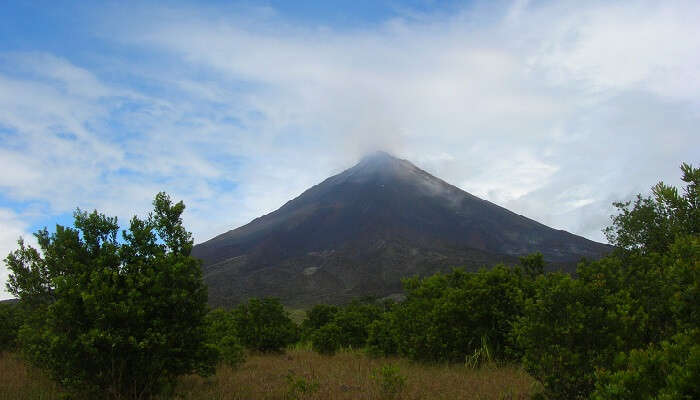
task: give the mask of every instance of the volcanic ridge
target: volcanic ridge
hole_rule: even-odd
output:
[[[377,152],[363,158],[357,165],[312,187],[277,210],[195,246],[192,255],[203,260],[204,278],[209,287],[210,304],[217,306],[230,306],[251,297],[273,296],[292,306],[303,306],[319,303],[341,303],[357,297],[370,296],[382,297],[401,293],[401,278],[418,275],[423,276],[458,266],[471,270],[498,263],[517,264],[518,257],[539,251],[553,268],[571,271],[580,258],[595,259],[610,251],[611,247],[564,231],[551,228],[468,193],[422,170],[411,163],[382,152]]]

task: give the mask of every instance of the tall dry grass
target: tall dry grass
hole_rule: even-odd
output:
[[[0,353],[0,400],[12,400],[31,399],[44,400],[57,399],[60,393],[58,386],[51,381],[40,371],[30,366],[16,354],[10,353]]]
[[[323,356],[306,349],[294,349],[283,355],[250,355],[244,366],[235,370],[224,367],[220,368],[214,378],[191,376],[181,379],[177,392],[177,398],[190,400],[209,399],[287,399],[295,396],[288,377],[300,378],[311,384],[318,384],[318,389],[311,393],[296,393],[298,398],[309,399],[382,399],[387,397],[382,391],[377,372],[385,365],[390,364],[397,366],[400,375],[405,377],[405,387],[397,393],[397,399],[527,399],[540,388],[535,381],[518,366],[497,366],[489,365],[479,369],[471,369],[462,365],[428,365],[413,363],[404,359],[369,358],[358,352],[342,352],[332,356]]]
[[[413,363],[404,359],[373,359],[357,352],[342,352],[333,356],[323,356],[306,349],[293,349],[284,354],[251,354],[245,364],[235,370],[224,366],[220,367],[215,376],[207,378],[189,376],[181,378],[170,398],[194,400],[227,399],[422,399],[526,399],[539,389],[535,381],[517,366],[488,366],[478,369],[471,369],[461,365],[427,365]],[[59,388],[38,371],[26,365],[17,355],[7,354],[0,355],[0,399],[59,399]],[[398,367],[398,374],[405,378],[405,386],[396,388],[394,393],[382,392],[379,370],[388,363]],[[299,381],[308,384],[306,393],[293,383]]]

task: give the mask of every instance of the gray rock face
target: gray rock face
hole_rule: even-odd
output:
[[[303,305],[321,302],[342,302],[357,296],[385,296],[401,291],[400,278],[409,276],[431,274],[457,265],[472,269],[501,262],[516,263],[519,256],[539,251],[556,267],[569,270],[581,257],[596,258],[609,251],[611,247],[560,230],[556,230],[472,195],[429,174],[409,162],[378,151],[364,158],[355,166],[309,189],[277,210],[196,246],[192,254],[203,260],[205,279],[210,289],[210,303],[218,305],[231,305],[252,296],[277,296],[288,304]]]

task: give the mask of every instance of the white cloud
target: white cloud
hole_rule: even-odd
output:
[[[697,102],[700,85],[700,37],[696,23],[700,18],[700,9],[696,2],[660,2],[638,1],[634,2],[608,2],[581,9],[567,16],[557,24],[552,36],[545,41],[538,62],[549,68],[564,80],[578,79],[586,82],[595,90],[599,91],[631,89],[636,90],[647,90],[655,94],[674,99]],[[548,18],[554,15],[544,13]]]
[[[659,179],[677,182],[679,162],[696,160],[698,112],[692,112],[699,98],[696,87],[700,82],[700,45],[696,21],[700,6],[691,2],[655,3],[643,2],[605,3],[572,2],[536,5],[516,1],[511,7],[484,9],[503,18],[485,17],[478,7],[454,15],[390,21],[375,28],[349,31],[298,27],[266,20],[242,24],[237,15],[219,16],[213,24],[207,15],[183,11],[176,22],[167,20],[134,30],[131,39],[173,55],[187,69],[207,68],[226,82],[248,82],[257,87],[252,96],[242,98],[243,108],[258,111],[265,117],[255,128],[256,145],[247,149],[253,162],[280,153],[274,145],[285,136],[302,137],[302,143],[292,148],[317,159],[320,153],[336,157],[331,172],[371,147],[387,148],[471,191],[537,219],[600,240],[600,228],[578,220],[590,217],[591,207],[607,215],[611,193],[622,197],[645,189]],[[299,182],[324,176],[316,170],[300,173]],[[265,183],[280,183],[279,178],[267,177]],[[303,156],[294,165],[304,165]]]

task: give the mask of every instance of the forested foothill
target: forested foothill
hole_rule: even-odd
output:
[[[605,233],[616,250],[600,260],[581,260],[574,275],[547,271],[541,253],[523,257],[517,266],[500,265],[470,273],[456,267],[452,272],[425,277],[406,277],[403,282],[406,299],[400,302],[363,299],[344,305],[319,304],[309,309],[300,325],[294,321],[278,299],[251,299],[230,310],[208,309],[198,261],[189,256],[193,240],[182,224],[183,203],[173,204],[163,192],[155,197],[153,212],[144,219],[133,218],[119,240],[117,220],[98,213],[75,212],[75,228],[57,226],[55,234],[44,229],[36,234],[40,250],[23,244],[5,259],[11,273],[8,288],[20,301],[0,303],[0,350],[16,353],[48,374],[62,389],[76,397],[146,398],[171,393],[181,375],[210,375],[220,363],[229,368],[246,369],[245,357],[282,353],[291,348],[308,348],[330,359],[349,352],[361,352],[371,359],[395,358],[426,366],[461,364],[475,370],[487,365],[506,368],[521,367],[541,385],[536,397],[552,399],[700,399],[700,169],[683,163],[681,189],[660,183],[652,188],[652,195],[613,205],[618,209]],[[373,372],[385,398],[400,398],[407,379],[397,367],[386,366]],[[325,382],[312,382],[289,375],[289,399],[315,395]]]

